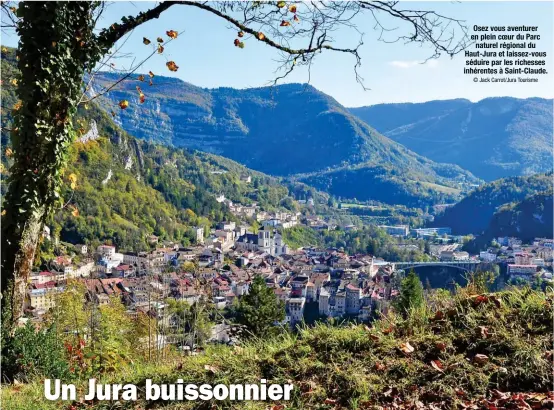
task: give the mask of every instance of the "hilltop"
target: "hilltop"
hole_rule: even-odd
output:
[[[488,181],[500,178],[546,172],[552,169],[552,156],[553,100],[537,98],[520,99],[509,97],[487,98],[474,103],[464,99],[433,101],[422,103],[381,104],[365,107],[351,108],[350,112],[372,126],[384,135],[403,145],[409,149],[432,160],[456,164],[478,177]]]
[[[527,197],[547,190],[552,187],[552,173],[527,176],[505,178],[485,184],[472,191],[458,203],[451,207],[445,209],[444,213],[436,217],[433,226],[450,226],[454,234],[481,234],[489,225],[493,216],[501,206],[520,201]]]
[[[470,173],[454,165],[436,163],[418,155],[384,136],[350,113],[333,98],[307,84],[294,84],[239,90],[228,88],[203,89],[179,80],[156,75],[151,86],[138,80],[138,74],[118,85],[99,100],[101,105],[108,113],[113,111],[115,121],[126,130],[139,138],[171,145],[192,148],[225,156],[250,168],[272,175],[288,177],[306,182],[335,195],[373,199],[377,191],[390,192],[390,185],[405,193],[399,196],[380,195],[378,200],[388,203],[409,205],[442,202],[445,197],[450,201],[460,197],[460,189],[479,181]],[[359,182],[347,189],[334,186],[335,173],[345,170]],[[92,94],[120,78],[110,73],[100,73],[95,78]],[[136,86],[141,87],[146,97],[144,104],[139,104]],[[127,99],[130,103],[128,109],[120,110],[117,103]]]

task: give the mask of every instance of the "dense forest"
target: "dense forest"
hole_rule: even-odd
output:
[[[523,200],[527,196],[547,190],[552,186],[552,173],[527,176],[505,178],[482,185],[473,191],[458,203],[446,209],[444,213],[436,217],[431,226],[450,226],[454,234],[481,234],[488,226],[494,213],[503,205]]]

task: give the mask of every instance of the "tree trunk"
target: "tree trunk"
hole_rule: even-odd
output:
[[[84,70],[96,61],[100,52],[94,40],[93,2],[80,1],[76,2],[21,2],[17,14],[20,19],[17,29],[20,39],[18,51],[19,84],[17,90],[19,102],[14,110],[14,122],[11,137],[14,163],[10,170],[9,184],[4,203],[5,214],[2,218],[2,234],[1,263],[3,324],[5,329],[12,329],[22,315],[25,290],[35,257],[38,239],[46,219],[61,202],[59,195],[67,154],[74,135],[72,121],[82,91],[81,87]]]

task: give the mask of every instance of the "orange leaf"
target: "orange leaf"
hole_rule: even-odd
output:
[[[244,32],[243,31],[239,31],[237,35],[242,38],[244,36]]]
[[[170,31],[166,31],[167,36],[173,39],[177,38],[178,34],[177,32],[173,30],[168,30]]]
[[[136,86],[137,91],[140,93],[142,92],[141,87],[140,86]]]
[[[78,217],[79,215],[79,211],[76,206],[71,205],[71,209],[72,209],[71,213],[74,217]]]
[[[158,49],[157,50],[159,54],[162,54],[164,51],[164,47],[162,45],[158,45]]]
[[[439,360],[432,360],[431,362],[431,366],[436,370],[442,373],[444,368],[442,364]]]
[[[163,43],[164,41],[162,37],[158,37],[157,40],[158,43]]]
[[[8,157],[11,157],[13,154],[13,152],[11,148],[7,148],[5,151],[5,155]]]
[[[139,101],[142,105],[145,101],[145,95],[141,92],[139,95]]]
[[[234,45],[238,47],[238,46],[240,42],[240,40],[239,39],[235,39],[234,41]]]
[[[292,13],[296,13],[297,9],[297,6],[295,5],[290,5],[289,7],[289,11]]]
[[[11,81],[11,84],[15,86],[19,85],[18,84],[18,80],[15,78],[14,77]]]
[[[435,342],[435,346],[438,350],[442,351],[446,350],[446,344],[443,342],[437,342],[436,344]]]
[[[282,27],[290,26],[290,22],[283,20],[280,24],[281,28]]]
[[[375,366],[375,370],[381,371],[386,369],[386,366],[384,364],[380,363],[376,363]]]
[[[152,78],[155,76],[153,72],[152,71],[148,71],[150,72],[148,73],[151,79]]]
[[[406,354],[410,354],[414,352],[415,350],[415,348],[408,342],[404,342],[406,343],[402,343],[399,348],[400,348],[401,351]]]
[[[177,71],[179,67],[178,67],[174,61],[168,61],[166,64],[166,65],[170,71],[175,72]]]
[[[119,107],[122,109],[126,109],[129,105],[129,102],[126,100],[121,100],[119,103]]]
[[[143,82],[145,78],[144,75],[142,75],[142,74],[138,76],[138,80],[142,82],[142,80]]]
[[[261,32],[258,32],[257,34],[257,38],[262,41],[265,39],[265,35]]]
[[[143,38],[143,44],[148,45],[152,42],[148,39],[149,38],[144,37]]]

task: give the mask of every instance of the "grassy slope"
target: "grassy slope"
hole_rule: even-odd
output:
[[[174,383],[178,377],[189,383],[252,383],[264,378],[276,383],[292,382],[295,386],[293,400],[285,404],[291,408],[372,408],[372,404],[390,407],[395,403],[404,407],[419,401],[424,408],[454,408],[469,402],[488,406],[484,398],[499,397],[499,392],[547,392],[554,383],[551,370],[552,328],[552,296],[527,289],[512,289],[493,295],[469,295],[465,289],[453,298],[437,298],[434,309],[421,312],[407,320],[392,316],[377,321],[371,329],[364,326],[336,327],[321,325],[303,330],[297,335],[284,334],[276,339],[249,342],[242,347],[233,348],[221,346],[208,349],[205,355],[189,357],[177,362],[154,366],[132,366],[124,373],[103,378],[103,382],[130,382],[141,386],[148,377],[156,383]],[[4,389],[3,398],[6,408],[16,410],[59,408],[59,403],[44,401],[41,385],[38,381],[34,384],[11,386]],[[232,407],[228,402],[208,403],[199,402],[149,403],[146,408],[184,409],[189,408]],[[90,403],[74,407],[96,409],[121,408],[144,409],[146,404],[139,401],[135,403]],[[247,403],[235,402],[233,408],[267,408],[268,402]],[[400,351],[401,344],[407,342],[414,348],[413,353],[405,354]],[[475,354],[484,354],[489,358],[481,365],[475,361]],[[528,403],[542,400],[547,395],[539,395],[535,400],[526,395]],[[433,367],[431,363],[438,360],[442,370]],[[520,403],[510,408],[525,408]]]

